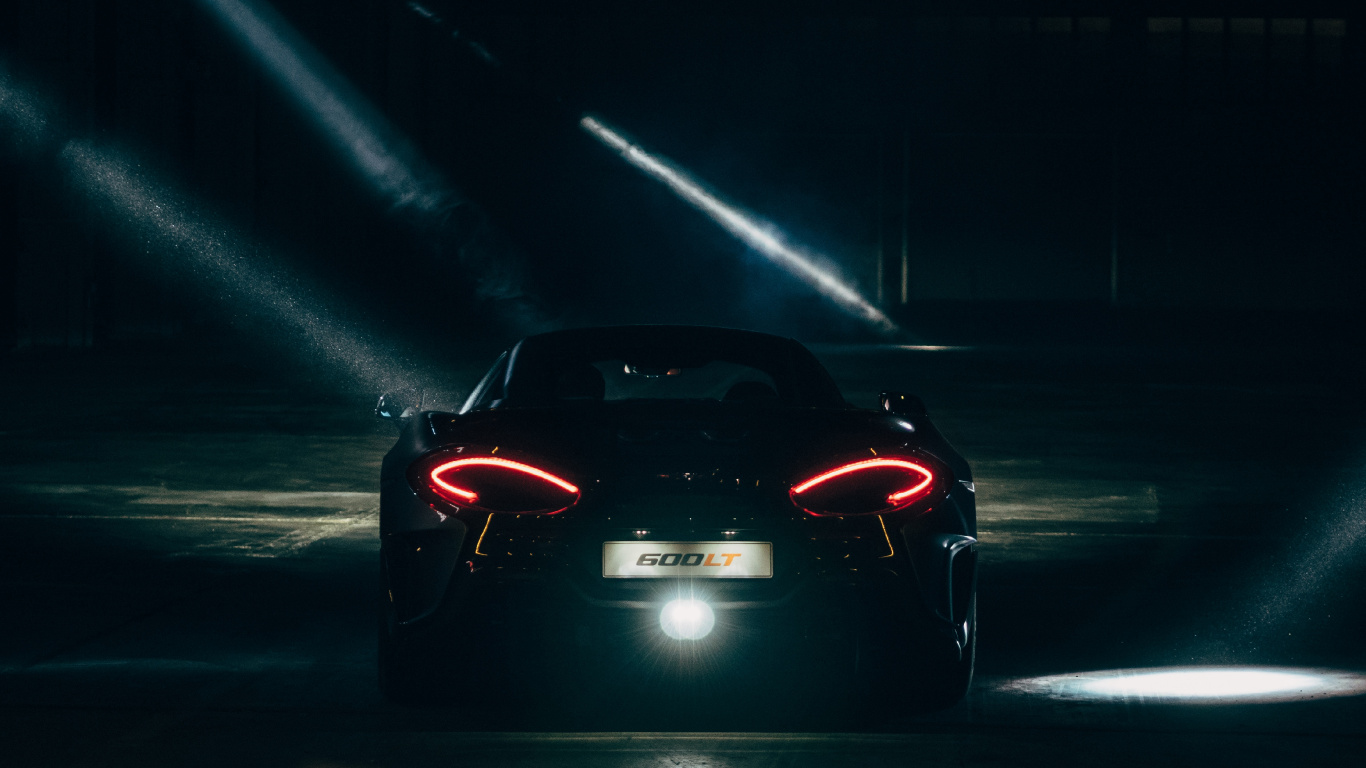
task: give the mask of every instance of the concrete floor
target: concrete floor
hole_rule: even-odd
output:
[[[1366,418],[1363,369],[1332,350],[1040,348],[920,349],[870,346],[817,348],[852,401],[872,404],[879,388],[915,391],[976,470],[982,545],[978,678],[969,699],[947,712],[874,727],[831,712],[828,722],[784,723],[750,711],[680,718],[643,711],[582,711],[569,692],[492,732],[445,711],[409,711],[384,704],[374,686],[373,625],[378,465],[392,435],[368,417],[369,393],[348,392],[319,375],[237,354],[155,350],[118,356],[14,354],[0,360],[0,390],[9,406],[0,428],[0,765],[550,766],[772,766],[1153,764],[1300,764],[1312,759],[1358,763],[1366,743],[1366,695],[1315,695],[1277,703],[1076,697],[1036,678],[1121,669],[1218,664],[1269,665],[1366,674]],[[466,380],[482,361],[451,375]]]

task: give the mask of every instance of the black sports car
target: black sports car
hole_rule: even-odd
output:
[[[489,687],[460,685],[482,674],[492,680],[555,655],[558,670],[640,665],[702,675],[734,663],[751,670],[763,659],[809,674],[834,673],[886,707],[944,707],[962,698],[971,680],[975,640],[976,508],[970,468],[937,431],[914,396],[884,392],[879,408],[859,409],[845,401],[829,374],[809,351],[794,340],[747,331],[687,326],[624,326],[561,331],[528,337],[503,353],[457,413],[422,411],[382,398],[376,414],[399,421],[403,434],[383,461],[381,522],[383,602],[379,639],[379,677],[384,694],[399,702],[452,700]],[[819,663],[786,664],[799,656]]]

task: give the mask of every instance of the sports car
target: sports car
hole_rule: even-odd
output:
[[[884,392],[875,408],[850,405],[814,354],[792,339],[748,331],[692,326],[621,326],[558,331],[524,338],[500,356],[457,412],[429,411],[385,394],[375,412],[399,425],[402,434],[383,460],[381,480],[381,605],[377,670],[384,695],[401,703],[441,702],[506,687],[514,672],[553,657],[560,672],[605,667],[625,675],[633,665],[676,677],[705,676],[727,668],[766,669],[779,678],[832,675],[865,700],[891,710],[947,707],[963,697],[972,679],[975,643],[976,531],[974,489],[969,465],[939,433],[913,395]]]

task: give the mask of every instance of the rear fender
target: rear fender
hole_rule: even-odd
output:
[[[922,599],[932,615],[935,630],[955,642],[961,654],[968,644],[972,630],[971,621],[975,600],[977,564],[977,540],[972,536],[939,533],[919,536],[906,540]]]

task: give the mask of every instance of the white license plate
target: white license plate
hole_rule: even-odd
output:
[[[603,577],[612,578],[771,578],[773,574],[772,559],[772,544],[767,542],[703,541],[699,542],[611,541],[603,544]]]

